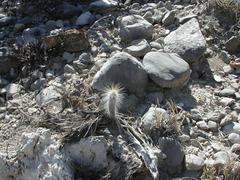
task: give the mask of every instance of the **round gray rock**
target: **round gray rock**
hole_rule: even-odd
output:
[[[109,59],[96,74],[91,84],[93,88],[93,89],[100,90],[100,91],[112,84],[120,84],[130,92],[140,97],[143,96],[148,81],[147,74],[142,65],[136,58],[124,52],[119,52]]]
[[[151,79],[157,84],[162,87],[167,88],[179,87],[187,83],[190,77],[191,71],[190,67],[189,67],[188,63],[175,54],[171,53],[155,52],[149,52],[144,56],[143,63],[144,67],[148,73]]]
[[[187,154],[185,157],[185,161],[187,170],[190,170],[197,171],[202,169],[204,165],[204,159],[193,154]]]
[[[142,16],[138,15],[131,15],[123,17],[120,23],[120,30],[119,34],[122,40],[126,42],[130,42],[137,39],[149,39],[152,37],[153,31],[153,25],[143,18]]]

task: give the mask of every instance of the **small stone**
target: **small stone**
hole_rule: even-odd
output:
[[[87,25],[92,23],[94,19],[94,17],[91,12],[88,11],[80,15],[77,19],[75,24],[78,26],[82,26]]]
[[[234,96],[235,92],[235,90],[231,88],[225,88],[219,92],[219,96],[227,97],[232,96]]]
[[[163,47],[160,43],[156,42],[152,41],[154,42],[150,42],[151,49],[152,48],[154,48],[158,50],[158,49],[162,49]]]
[[[225,106],[229,106],[233,104],[234,104],[235,100],[236,99],[225,97],[221,99],[220,102],[221,104]]]
[[[195,171],[199,171],[199,170],[203,169],[204,163],[204,159],[193,154],[187,154],[185,157],[185,161],[187,170]]]
[[[198,121],[196,124],[198,128],[204,130],[208,130],[209,128],[208,124],[204,121]]]
[[[78,61],[79,61],[84,64],[89,65],[93,64],[93,58],[90,53],[83,53],[79,56]]]
[[[231,148],[231,152],[238,154],[239,154],[240,150],[240,144],[233,144]]]
[[[207,126],[208,124],[209,129],[213,131],[217,131],[218,129],[218,124],[216,122],[212,121],[208,121]]]
[[[32,91],[38,90],[42,88],[43,86],[47,81],[47,79],[45,78],[41,78],[35,81],[35,82],[31,84],[30,89]]]
[[[229,163],[230,157],[228,153],[224,151],[220,151],[216,153],[213,155],[214,160],[215,158],[214,165],[218,166],[222,166],[228,163]]]
[[[225,66],[224,65],[223,70],[225,74],[229,74],[233,72],[233,70],[230,65],[226,65],[228,66]]]
[[[219,58],[223,60],[226,64],[229,64],[231,60],[231,58],[227,51],[222,50],[219,55]]]
[[[179,136],[178,139],[182,142],[186,142],[190,141],[190,136],[185,134],[183,134]]]
[[[161,121],[164,120],[168,119],[169,117],[169,116],[165,109],[152,107],[143,115],[142,121],[142,125],[143,127],[146,132],[150,132],[154,127],[157,128],[161,125]]]
[[[145,39],[140,39],[138,40],[134,40],[131,44],[131,46],[130,46],[125,49],[124,48],[124,52],[126,52],[132,55],[133,56],[138,57],[142,57],[151,50],[151,48],[148,43]]]
[[[238,100],[240,100],[240,93],[238,92],[235,93],[235,98]]]
[[[228,136],[228,140],[233,144],[238,143],[240,143],[240,135],[236,133],[230,133]]]
[[[188,21],[193,18],[196,18],[198,16],[195,14],[191,14],[193,15],[189,15],[179,18],[179,23],[182,24]]]
[[[221,82],[225,81],[220,77],[221,76],[215,75],[213,76],[215,81],[220,83]]]
[[[75,74],[76,72],[76,70],[70,65],[66,64],[64,67],[64,72],[67,73]]]
[[[163,20],[162,18],[162,22],[164,26],[168,26],[174,23],[175,17],[175,11],[171,10],[173,11],[170,11],[164,15]]]

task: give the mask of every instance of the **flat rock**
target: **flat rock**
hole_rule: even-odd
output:
[[[167,120],[169,119],[169,115],[168,115],[167,111],[161,108],[150,107],[148,111],[143,115],[142,122],[143,129],[147,132],[149,132],[153,129],[152,128],[160,126],[162,120]]]
[[[143,96],[148,79],[147,78],[147,73],[141,63],[134,57],[124,52],[119,52],[109,59],[96,74],[91,84],[93,88],[101,91],[102,90],[107,86],[119,83],[131,93],[132,93],[138,96]]]
[[[168,88],[180,87],[187,83],[190,77],[191,71],[190,67],[189,66],[185,61],[175,54],[171,53],[155,52],[149,52],[144,56],[143,63],[144,67],[148,73],[150,78],[158,85],[161,87]]]
[[[202,169],[204,165],[204,159],[193,154],[187,154],[185,157],[185,161],[187,170],[197,171]]]
[[[164,43],[165,43],[164,50],[168,52],[173,52],[179,54],[183,59],[189,63],[193,63],[198,61],[205,51],[206,49],[206,42],[203,35],[202,34],[200,29],[199,24],[196,18],[193,18],[179,27],[179,28],[172,32],[166,37],[165,36]]]
[[[153,25],[143,18],[142,16],[138,15],[127,15],[129,16],[124,16],[121,20],[119,27],[120,29],[119,34],[122,40],[126,42],[130,42],[137,39],[149,39],[152,37],[153,31]]]
[[[152,50],[151,49],[151,48],[147,41],[145,39],[142,39],[138,40],[134,40],[131,44],[131,46],[127,47],[124,51],[132,55],[133,56],[138,57],[142,57],[147,53]]]
[[[209,128],[208,124],[204,121],[198,121],[196,124],[198,128],[204,130],[208,130]]]

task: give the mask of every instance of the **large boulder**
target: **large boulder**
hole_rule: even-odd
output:
[[[179,54],[183,59],[189,63],[193,63],[199,60],[201,56],[202,56],[206,49],[206,42],[201,32],[199,24],[197,20],[197,19],[194,18],[182,25],[177,29],[169,34],[164,40],[165,45],[164,50],[168,52],[173,52]]]
[[[121,19],[120,26],[120,30],[119,34],[122,40],[126,42],[130,42],[137,39],[151,39],[153,32],[153,25],[143,18],[142,16],[138,15],[127,15],[129,16],[125,16]]]
[[[145,90],[146,85],[148,80],[147,76],[147,72],[144,69],[141,63],[134,57],[124,52],[119,52],[109,59],[96,74],[92,82],[92,86],[93,88],[101,91],[102,90],[106,87],[111,85],[119,83],[131,93],[135,94],[138,96],[142,96]]]
[[[175,54],[171,53],[157,52],[149,52],[144,56],[143,60],[143,64],[145,69],[148,73],[151,79],[157,84],[162,87],[167,88],[179,87],[187,83],[190,77],[191,71],[190,67],[189,67],[188,63]]]

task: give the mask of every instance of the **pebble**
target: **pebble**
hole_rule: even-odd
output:
[[[220,102],[221,104],[225,106],[229,106],[233,104],[234,104],[235,100],[236,99],[225,97],[221,99]]]
[[[208,124],[204,121],[198,121],[196,124],[198,128],[204,130],[208,130],[209,128]]]
[[[240,143],[240,135],[236,133],[230,133],[228,136],[228,140],[233,144],[238,143]]]
[[[234,96],[235,92],[235,90],[231,88],[225,88],[219,92],[219,96],[227,97],[231,96],[229,97]]]
[[[204,164],[204,159],[193,154],[187,154],[185,157],[185,161],[187,170],[196,171],[201,170],[203,168]]]

